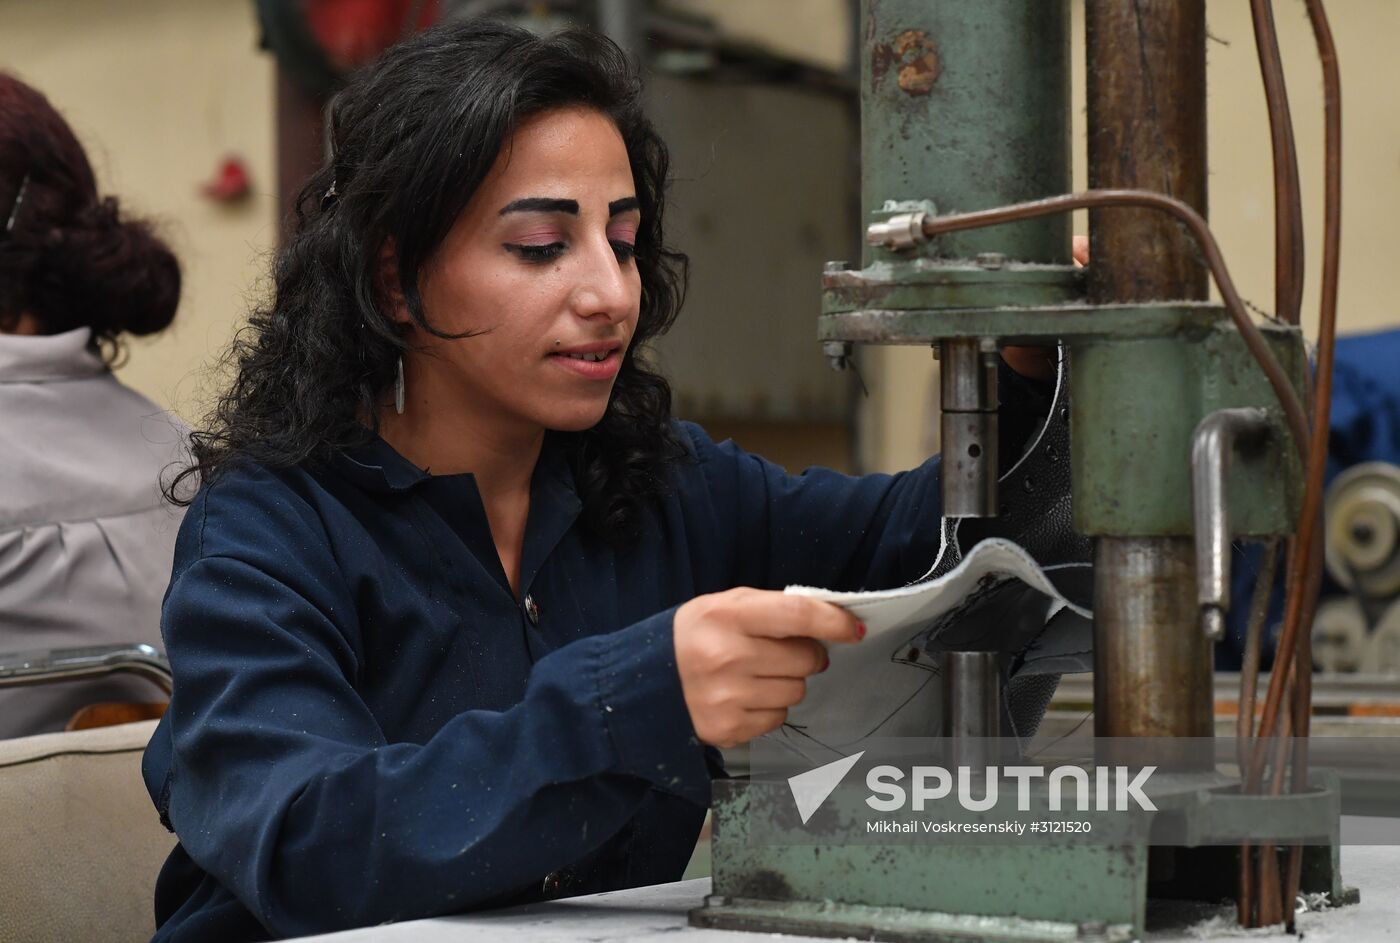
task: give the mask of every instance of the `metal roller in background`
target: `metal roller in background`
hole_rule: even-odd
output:
[[[1313,629],[1313,660],[1318,669],[1326,673],[1351,673],[1374,670],[1368,664],[1369,638],[1367,620],[1356,600],[1346,597],[1328,600],[1320,604],[1315,617]]]
[[[1362,670],[1369,673],[1383,675],[1391,675],[1400,674],[1400,601],[1396,601],[1389,606],[1376,624],[1374,630],[1367,639]]]
[[[1400,596],[1400,467],[1386,462],[1371,462],[1354,466],[1339,476],[1328,489],[1326,500],[1326,565],[1335,580],[1363,600],[1384,601]]]

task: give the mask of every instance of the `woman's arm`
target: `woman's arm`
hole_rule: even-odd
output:
[[[726,553],[727,571],[735,584],[777,589],[794,583],[845,591],[891,588],[925,576],[940,553],[943,520],[940,490],[940,458],[934,455],[917,468],[902,473],[849,476],[823,468],[812,468],[796,476],[730,442],[715,444],[698,425],[683,422],[680,427],[695,456],[710,508],[711,527],[697,529],[700,545],[691,551],[699,556]],[[1002,404],[999,441],[1003,471],[1011,466],[1043,423],[1054,395],[1054,384],[1019,375],[1004,363],[997,379]]]
[[[876,474],[854,477],[815,467],[795,476],[760,457],[743,451],[731,441],[715,445],[697,426],[685,425],[717,508],[716,517],[729,528],[724,547],[731,554],[735,583],[775,590],[794,583],[844,590],[884,588],[910,581],[926,571],[938,553],[941,518],[938,457],[931,458],[917,469],[894,475]]]
[[[182,540],[190,545],[167,597],[163,624],[177,686],[157,741],[169,736],[168,764],[154,746],[147,756],[147,783],[193,861],[227,887],[273,934],[290,936],[458,911],[537,883],[549,871],[575,864],[622,828],[651,788],[663,789],[702,805],[708,801],[708,772],[689,720],[674,662],[670,610],[613,634],[582,639],[536,662],[523,701],[508,710],[462,712],[425,743],[389,743],[354,685],[360,674],[355,603],[313,514],[289,502],[275,505],[265,520],[222,519],[197,502]],[[217,532],[223,526],[263,537],[218,545]],[[240,556],[206,551],[238,544]],[[403,625],[405,644],[412,644],[414,625]]]

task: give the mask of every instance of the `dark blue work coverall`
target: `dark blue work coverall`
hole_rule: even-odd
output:
[[[243,467],[201,491],[183,521],[162,622],[175,679],[174,695],[144,758],[146,786],[180,841],[160,875],[156,893],[158,940],[242,941],[304,934],[679,879],[709,803],[711,769],[689,719],[674,662],[671,628],[675,607],[694,596],[743,585],[773,589],[793,582],[849,589],[894,587],[924,574],[937,553],[940,515],[936,458],[903,475],[851,477],[820,469],[796,477],[730,444],[715,445],[696,425],[678,425],[692,458],[673,466],[672,493],[648,508],[637,542],[620,549],[586,531],[566,458],[550,435],[534,474],[517,599],[504,576],[473,476],[425,474],[378,438],[317,470]]]

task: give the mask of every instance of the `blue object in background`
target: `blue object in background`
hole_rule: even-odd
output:
[[[1344,470],[1362,462],[1381,461],[1400,464],[1400,330],[1391,329],[1370,334],[1352,335],[1337,339],[1330,416],[1330,434],[1326,480],[1328,484]],[[1228,619],[1228,640],[1215,648],[1217,670],[1239,670],[1250,603],[1264,552],[1259,544],[1237,544],[1233,555],[1231,589],[1232,606]],[[1284,568],[1281,562],[1271,597],[1261,661],[1265,671],[1271,666],[1283,615]],[[1322,596],[1341,592],[1341,588],[1324,575]]]

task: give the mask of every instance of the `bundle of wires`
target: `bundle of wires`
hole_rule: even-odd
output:
[[[1321,63],[1324,83],[1325,202],[1322,277],[1316,370],[1310,391],[1312,426],[1307,442],[1303,507],[1295,534],[1289,542],[1284,620],[1260,724],[1253,728],[1265,604],[1278,554],[1276,545],[1266,551],[1266,571],[1256,586],[1247,632],[1238,717],[1242,773],[1246,792],[1260,792],[1267,774],[1269,793],[1280,794],[1291,762],[1290,790],[1299,792],[1307,786],[1307,743],[1311,714],[1311,632],[1323,570],[1322,497],[1327,450],[1335,343],[1340,251],[1341,169],[1341,89],[1336,49],[1322,0],[1305,0]],[[1250,0],[1270,120],[1274,162],[1275,200],[1276,303],[1280,318],[1297,325],[1301,308],[1303,261],[1301,207],[1296,150],[1270,0]],[[1301,878],[1302,847],[1290,846],[1281,882],[1277,849],[1266,843],[1256,850],[1245,844],[1241,849],[1238,912],[1241,925],[1254,928],[1284,922],[1294,931],[1294,906]]]

